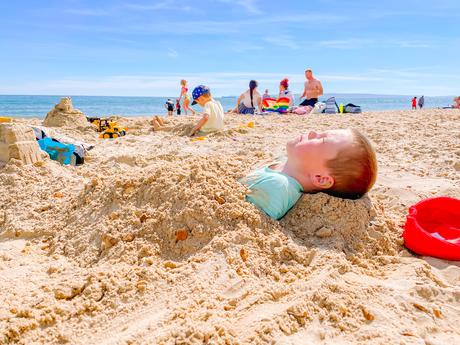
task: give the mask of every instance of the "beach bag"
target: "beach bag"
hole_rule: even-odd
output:
[[[335,97],[331,97],[326,100],[326,106],[324,112],[324,113],[331,114],[337,114],[338,112],[338,107],[336,102]]]
[[[313,114],[318,114],[323,113],[326,107],[326,104],[322,102],[317,102],[311,112]]]
[[[344,108],[344,113],[360,113],[362,112],[361,107],[350,103],[348,103]]]

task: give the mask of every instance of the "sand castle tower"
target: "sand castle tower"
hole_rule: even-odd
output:
[[[47,115],[44,120],[43,125],[51,127],[63,127],[63,126],[75,128],[82,127],[91,127],[84,114],[84,113],[79,110],[74,108],[70,97],[63,97],[60,101]]]
[[[42,155],[33,130],[31,127],[20,124],[10,123],[0,123],[0,164],[6,164],[12,159],[16,159],[21,161],[25,164],[31,164],[36,162],[42,160]]]

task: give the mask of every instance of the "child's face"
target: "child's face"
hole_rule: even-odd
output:
[[[209,101],[210,97],[209,95],[202,95],[200,96],[196,99],[196,102],[201,106],[203,106]]]
[[[350,130],[343,129],[339,130],[330,130],[322,132],[316,132],[312,131],[302,135],[288,142],[286,147],[287,151],[288,160],[292,162],[297,169],[303,172],[317,174],[328,173],[327,163],[330,159],[334,159],[340,151],[353,143],[353,137]]]

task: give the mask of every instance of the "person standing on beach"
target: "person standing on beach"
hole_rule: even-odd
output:
[[[304,101],[300,103],[300,106],[310,106],[314,107],[318,100],[319,96],[323,96],[323,87],[320,81],[313,77],[312,69],[307,69],[305,72],[306,81],[304,85],[304,90],[300,98],[306,97]]]
[[[174,106],[174,104],[172,100],[170,99],[169,98],[165,104],[165,108],[166,108],[168,112],[168,116],[173,116]]]
[[[180,115],[181,114],[181,110],[180,101],[179,99],[176,99],[176,109],[177,115]]]
[[[183,96],[184,100],[183,101],[183,109],[186,116],[187,114],[187,110],[190,110],[194,116],[196,112],[191,108],[190,107],[190,95],[188,92],[187,81],[185,80],[181,80],[180,85],[181,83],[181,91],[179,99],[179,103]]]
[[[424,106],[424,101],[425,103],[424,97],[423,95],[419,98],[418,103],[419,109],[422,109]]]
[[[414,97],[412,100],[412,110],[416,110],[417,108],[417,97]]]

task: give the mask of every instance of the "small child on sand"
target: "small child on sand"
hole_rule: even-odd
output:
[[[338,197],[353,199],[359,198],[369,191],[375,182],[377,174],[377,162],[375,152],[367,138],[358,131],[353,129],[340,129],[316,133],[312,131],[288,142],[286,146],[287,158],[255,170],[240,181],[251,190],[246,199],[274,219],[280,219],[294,206],[303,193],[310,193],[323,192]]]
[[[224,126],[224,112],[221,104],[217,101],[212,98],[210,90],[207,86],[199,85],[193,90],[192,94],[193,100],[192,105],[198,104],[203,107],[203,116],[197,124],[192,130],[189,135],[192,136],[199,132],[204,134],[209,133],[215,131],[222,130]]]
[[[176,99],[176,109],[177,115],[180,115],[181,113],[181,109],[180,100],[178,99]]]

